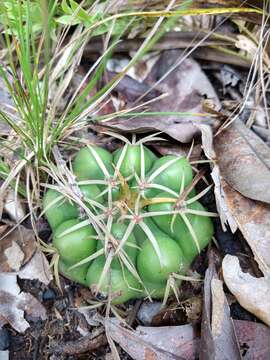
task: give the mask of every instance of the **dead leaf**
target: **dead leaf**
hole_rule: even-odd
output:
[[[253,59],[256,54],[257,50],[257,44],[252,40],[246,36],[241,34],[242,35],[237,35],[237,40],[234,45],[245,53],[247,53],[250,58]]]
[[[144,327],[140,326],[134,331],[129,330],[120,325],[119,319],[113,319],[105,320],[106,333],[116,342],[135,360],[166,360],[177,359],[194,360],[198,354],[199,344],[199,339],[196,335],[194,329],[191,325],[159,327]]]
[[[0,232],[1,236],[0,243],[0,273],[9,273],[11,272],[17,275],[22,279],[28,279],[32,280],[36,279],[45,284],[48,285],[52,279],[52,275],[47,258],[45,256],[41,251],[37,249],[37,242],[33,230],[21,226],[13,230],[9,226],[5,225],[0,227]]]
[[[14,231],[9,228],[5,228],[0,240],[0,272],[4,272],[19,271],[20,268],[30,260],[36,250],[36,242],[35,235],[33,231],[22,226],[18,226]]]
[[[196,161],[201,159],[201,155],[202,149],[201,144],[198,144],[194,145],[191,149],[191,145],[180,144],[174,145],[166,143],[162,143],[164,144],[151,144],[155,150],[159,152],[162,156],[169,155],[183,156],[185,157],[189,155],[189,160],[192,161]]]
[[[219,360],[226,359],[241,359],[239,345],[236,337],[232,320],[230,316],[230,309],[223,291],[222,282],[217,277],[213,258],[210,256],[209,266],[205,274],[204,293],[204,302],[203,311],[201,344],[200,359],[212,360],[213,359]]]
[[[19,197],[15,195],[15,191],[13,189],[9,189],[6,193],[6,195],[4,199],[4,209],[8,214],[10,218],[18,223],[25,217],[25,210]]]
[[[220,172],[218,166],[214,166],[214,167],[211,174],[215,187],[214,186],[214,191],[216,202],[217,210],[219,214],[221,223],[224,232],[225,230],[226,232],[226,225],[227,223],[230,227],[230,228],[233,233],[237,230],[238,226],[228,207],[228,206],[225,193],[221,183],[221,179]]]
[[[17,278],[15,274],[11,273],[0,273],[0,291],[5,291],[10,293],[11,294],[16,295],[20,293],[20,289],[17,283]]]
[[[234,320],[234,324],[237,336],[240,346],[242,349],[242,355],[245,360],[255,360],[253,359],[268,360],[270,357],[270,331],[269,327],[259,323],[249,321],[239,320]]]
[[[239,121],[235,121],[227,130],[222,131],[219,135],[214,138],[214,148],[216,155],[217,163],[219,167],[221,176],[225,179],[228,184],[243,195],[254,200],[257,200],[270,203],[270,194],[269,190],[270,178],[270,148],[252,131]]]
[[[148,78],[151,79],[153,84],[160,79],[157,89],[168,96],[162,98],[148,106],[147,111],[154,112],[184,112],[189,114],[183,116],[173,115],[133,117],[130,119],[117,119],[108,121],[104,121],[99,124],[94,125],[95,129],[107,128],[126,132],[133,132],[160,131],[169,135],[173,138],[181,142],[186,143],[190,142],[193,138],[200,135],[200,130],[195,124],[202,124],[214,126],[220,123],[208,117],[203,117],[196,115],[204,112],[202,106],[202,101],[207,97],[219,108],[220,104],[217,96],[213,88],[208,79],[201,69],[198,63],[192,59],[188,58],[180,62],[181,52],[177,50],[164,51],[153,68]],[[166,77],[165,74],[171,69],[173,69]]]
[[[145,93],[147,93],[147,94],[144,98],[145,102],[146,101],[150,100],[162,94],[157,90],[153,89],[152,90],[150,86],[143,82],[140,82],[128,75],[125,75],[118,84],[114,87],[114,91],[119,93],[120,95],[122,94],[127,101],[127,102],[131,102],[135,101]],[[119,75],[115,72],[111,71],[107,71],[106,74],[107,80],[110,81],[116,76]]]
[[[238,192],[234,190],[223,180],[221,184],[225,195],[227,207],[237,224],[240,230],[248,243],[261,270],[264,273],[268,272],[270,267],[270,206],[267,204],[249,199],[243,196]]]
[[[1,273],[0,278],[0,329],[3,325],[8,324],[13,327],[16,331],[20,332],[24,332],[30,325],[24,318],[24,313],[31,316],[32,319],[37,321],[41,319],[43,320],[47,319],[46,310],[40,302],[29,293],[21,292],[16,280],[16,274],[5,274]]]
[[[27,279],[32,280],[36,279],[43,283],[47,285],[51,282],[53,278],[49,263],[47,259],[43,253],[41,251],[37,250],[36,252],[29,262],[21,268],[21,270],[16,274],[22,279]]]
[[[179,49],[185,49],[192,47],[192,57],[196,59],[200,59],[211,62],[211,61],[234,65],[238,67],[250,68],[251,62],[245,58],[241,58],[235,54],[228,54],[215,49],[214,46],[224,45],[232,43],[224,39],[218,40],[215,36],[208,33],[206,40],[204,32],[193,31],[189,30],[190,31],[174,31],[166,33],[155,45],[154,43],[152,50],[157,52]],[[130,38],[116,44],[115,49],[117,53],[125,53],[136,51],[142,45],[143,39],[141,38]],[[84,50],[84,57],[92,59],[94,54],[103,52],[104,46],[102,38],[96,37],[91,40],[86,46]],[[142,61],[128,70],[128,74],[137,79],[144,80],[144,76],[148,71],[149,62],[147,60],[146,69],[145,67],[145,63]],[[230,39],[234,38],[234,34],[230,33]],[[153,60],[153,52],[149,53],[149,55]],[[143,57],[147,59],[147,54]],[[114,70],[118,72],[119,68]],[[249,16],[253,16],[250,13]],[[152,63],[150,65],[152,68]]]
[[[226,255],[223,260],[222,265],[223,274],[224,280],[227,286],[231,292],[236,298],[240,305],[263,321],[270,327],[270,282],[269,273],[264,276],[265,277],[256,278],[247,273],[243,273],[240,267],[239,261],[237,257],[229,255]]]
[[[270,144],[270,130],[261,126],[253,125],[252,128],[257,135],[269,146]]]
[[[215,153],[213,147],[213,134],[212,130],[210,126],[205,124],[197,124],[196,126],[200,129],[202,137],[202,147],[204,151],[204,152],[208,159],[214,159],[215,157]]]

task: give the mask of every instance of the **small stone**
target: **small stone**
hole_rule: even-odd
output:
[[[161,302],[146,302],[142,304],[138,312],[137,316],[140,321],[145,325],[150,325],[154,316],[160,311],[162,304]]]
[[[10,342],[10,336],[9,332],[6,328],[2,328],[1,330],[0,328],[0,350],[7,350],[9,348]]]
[[[9,360],[9,351],[0,351],[0,359],[3,360]]]
[[[50,301],[55,299],[56,297],[56,296],[55,292],[51,289],[48,289],[44,291],[42,297],[43,301]]]

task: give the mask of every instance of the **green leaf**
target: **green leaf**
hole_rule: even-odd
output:
[[[73,11],[76,15],[77,16],[84,22],[90,21],[89,20],[89,16],[87,12],[82,8],[80,4],[76,3],[74,0],[70,0],[71,7]]]
[[[73,25],[77,25],[81,23],[80,19],[76,18],[72,15],[64,15],[62,16],[57,18],[56,21],[57,22],[61,24],[66,25],[72,26]]]
[[[61,6],[64,13],[70,15],[74,14],[73,13],[72,9],[67,5],[67,1],[66,0],[62,0]]]

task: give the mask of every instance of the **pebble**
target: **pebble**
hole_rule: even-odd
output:
[[[154,316],[157,315],[161,308],[162,304],[161,302],[144,302],[141,306],[138,312],[137,316],[139,320],[140,321],[145,325],[150,325]]]
[[[9,348],[10,342],[10,336],[9,332],[6,328],[2,328],[1,330],[0,328],[0,350],[5,350]]]
[[[50,301],[55,299],[56,297],[56,296],[55,292],[51,289],[48,289],[44,291],[42,297],[43,301]]]

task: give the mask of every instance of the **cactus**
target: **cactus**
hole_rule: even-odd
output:
[[[213,233],[212,223],[209,214],[198,201],[201,195],[196,193],[192,185],[193,177],[192,167],[186,158],[173,156],[164,156],[158,159],[154,153],[145,145],[146,141],[154,139],[149,137],[144,140],[130,143],[126,140],[126,144],[112,154],[101,148],[94,146],[88,146],[80,150],[74,160],[72,166],[81,195],[83,210],[60,190],[52,186],[44,195],[44,212],[53,231],[53,244],[60,258],[58,265],[60,273],[70,279],[89,287],[98,298],[104,300],[109,299],[112,304],[119,304],[131,299],[147,296],[151,298],[162,298],[172,283],[180,285],[179,276],[184,275],[194,258],[211,240]],[[175,275],[175,282],[171,281]]]

